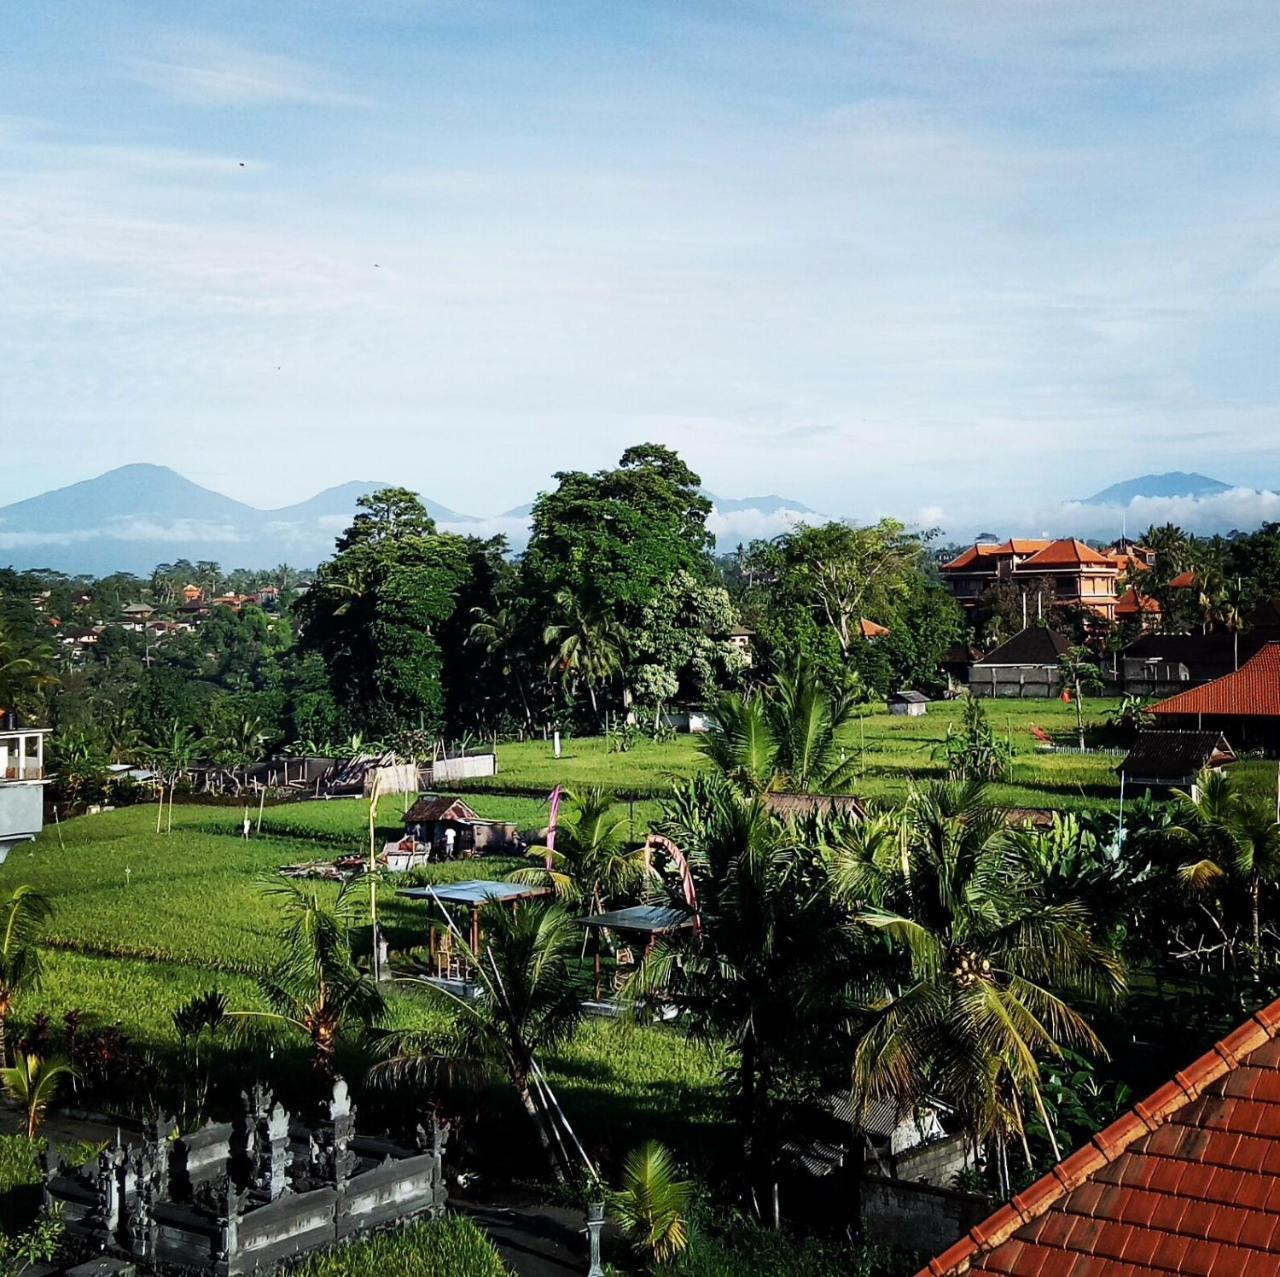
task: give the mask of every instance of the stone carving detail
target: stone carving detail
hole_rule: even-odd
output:
[[[82,1251],[110,1256],[156,1272],[183,1271],[229,1277],[269,1270],[311,1249],[329,1245],[357,1233],[413,1217],[439,1217],[447,1204],[443,1160],[448,1127],[433,1121],[429,1146],[421,1127],[415,1147],[402,1148],[387,1139],[362,1139],[355,1131],[355,1111],[346,1084],[339,1078],[315,1123],[296,1123],[265,1086],[244,1095],[244,1116],[238,1123],[209,1124],[178,1139],[171,1120],[145,1126],[138,1143],[105,1149],[93,1164],[77,1171],[45,1165],[45,1200],[62,1208],[70,1241]]]

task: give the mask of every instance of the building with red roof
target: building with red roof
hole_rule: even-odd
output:
[[[1140,623],[1144,629],[1153,628],[1159,625],[1163,612],[1162,606],[1158,600],[1149,596],[1141,594],[1131,585],[1124,594],[1116,601],[1113,615],[1116,621],[1135,621]]]
[[[960,1277],[968,1273],[996,1273],[1011,1277],[1138,1277],[1159,1274],[1244,1277],[1280,1273],[1280,1005],[1279,1000],[1259,1012],[1196,1061],[930,1262],[917,1277]]]
[[[1153,712],[1163,726],[1222,731],[1241,748],[1260,748],[1274,754],[1280,746],[1280,641],[1266,643],[1236,670],[1197,687],[1179,693],[1153,706]]]
[[[1095,550],[1076,538],[1050,539],[1012,539],[998,544],[978,543],[939,569],[941,577],[954,597],[965,607],[975,607],[982,595],[997,584],[1008,583],[1040,596],[1038,613],[1055,604],[1083,606],[1109,619],[1115,615],[1116,586],[1122,568],[1115,557]]]

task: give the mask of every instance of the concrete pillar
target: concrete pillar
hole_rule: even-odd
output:
[[[605,1204],[601,1202],[591,1202],[586,1207],[586,1220],[590,1251],[590,1266],[588,1270],[588,1277],[605,1277],[601,1257],[601,1235],[605,1219]]]

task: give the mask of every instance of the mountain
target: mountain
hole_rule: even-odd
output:
[[[1233,485],[1196,473],[1169,472],[1161,474],[1152,474],[1116,483],[1081,501],[1083,505],[1126,506],[1137,498],[1202,498],[1231,490]]]
[[[307,568],[330,556],[336,536],[350,523],[360,497],[390,484],[372,480],[351,480],[284,508],[262,510],[213,491],[162,465],[128,464],[94,478],[0,507],[0,566],[48,568],[74,574],[104,575],[118,570],[148,575],[156,564],[180,559],[217,561],[225,567],[263,568],[284,562]],[[815,513],[802,503],[777,496],[728,499],[705,493],[717,510],[711,525],[721,546],[778,533],[800,516]],[[443,529],[486,536],[503,532],[515,552],[524,548],[532,504],[520,505],[497,516],[478,519],[423,497],[423,505]]]
[[[336,535],[351,521],[359,496],[389,485],[375,481],[353,481],[330,488],[305,501],[266,511],[212,491],[161,465],[129,464],[98,476],[0,508],[0,564],[99,575],[119,571],[148,574],[157,563],[181,559],[218,561],[226,567],[267,567],[283,561],[309,567],[331,554]],[[465,526],[475,519],[426,499],[423,503],[440,524]]]
[[[735,499],[721,497],[704,489],[701,494],[711,501],[720,514],[736,513],[749,511],[767,515],[774,515],[786,511],[802,514],[816,515],[818,512],[798,501],[773,495]]]
[[[348,520],[360,497],[394,485],[388,481],[364,481],[356,480],[325,489],[313,497],[294,505],[264,512],[279,521],[305,521],[340,517]],[[427,498],[422,498],[423,505],[436,522],[454,524],[476,522],[475,516],[460,513]]]

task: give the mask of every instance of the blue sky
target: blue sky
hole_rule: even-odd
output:
[[[786,3],[442,2],[150,4],[66,0],[9,9],[0,95],[0,503],[135,459],[159,462],[258,505],[280,505],[347,478],[399,478],[452,507],[484,515],[527,500],[556,468],[595,468],[643,438],[671,443],[723,494],[782,492],[830,513],[956,521],[1027,513],[1145,470],[1200,469],[1235,483],[1280,485],[1280,170],[1280,5],[1230,0],[790,0]]]

